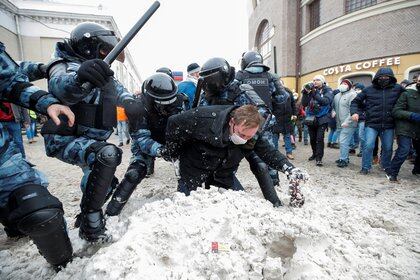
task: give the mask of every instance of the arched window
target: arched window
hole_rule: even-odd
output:
[[[256,46],[258,50],[258,52],[262,55],[264,62],[270,57],[271,53],[271,47],[272,49],[271,42],[271,36],[272,38],[271,30],[269,25],[268,20],[263,20],[260,25],[258,29],[256,41]]]

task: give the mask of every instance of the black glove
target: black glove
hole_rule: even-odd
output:
[[[162,157],[165,161],[170,161],[170,162],[175,160],[170,154],[168,150],[165,146],[161,146],[157,151],[157,155],[158,157]]]
[[[88,60],[82,63],[80,67],[77,72],[77,78],[81,83],[88,82],[92,83],[96,87],[103,87],[109,81],[110,77],[114,75],[114,72],[111,70],[109,65],[102,60],[98,59],[91,59],[93,60]]]

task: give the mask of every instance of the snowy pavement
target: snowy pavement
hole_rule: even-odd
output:
[[[420,279],[420,179],[410,174],[412,166],[406,161],[400,174],[400,184],[389,183],[377,166],[372,174],[365,176],[359,175],[360,158],[351,157],[352,164],[347,169],[340,169],[334,165],[339,150],[325,149],[324,167],[315,167],[313,162],[307,162],[311,149],[299,142],[293,163],[309,172],[312,179],[301,188],[306,198],[305,206],[298,209],[287,206],[276,209],[264,200],[246,161],[241,167],[238,176],[247,192],[235,192],[215,189],[200,190],[187,197],[176,192],[176,179],[172,165],[161,160],[157,160],[155,175],[143,181],[136,191],[120,216],[108,219],[107,226],[114,239],[111,244],[93,245],[81,240],[73,226],[79,207],[81,195],[79,183],[82,172],[78,168],[45,156],[41,137],[36,144],[26,145],[27,156],[41,170],[45,172],[50,181],[50,191],[63,202],[70,235],[76,256],[71,264],[57,274],[38,253],[36,248],[26,237],[17,241],[7,239],[2,227],[0,231],[0,279],[224,279]],[[130,151],[129,146],[124,146],[124,159],[116,174],[121,179],[127,167]],[[282,186],[278,191],[283,202],[287,205],[288,199],[285,176],[281,175]],[[112,135],[112,141],[116,144],[116,137]]]

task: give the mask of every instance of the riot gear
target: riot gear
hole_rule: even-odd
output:
[[[74,52],[76,54],[84,59],[91,59],[98,58],[103,59],[115,46],[119,42],[114,32],[99,24],[91,22],[85,22],[80,24],[79,24],[72,30],[68,44]],[[116,59],[124,63],[124,55],[123,53]]]
[[[213,58],[205,62],[201,69],[200,73],[200,77],[204,79],[205,84],[204,87],[206,92],[219,92],[229,84],[234,78],[235,69],[229,65],[229,64],[225,59],[221,58]]]
[[[269,67],[263,64],[263,59],[260,53],[259,53],[255,51],[249,51],[245,53],[244,53],[241,60],[241,69],[244,70],[249,67],[253,66],[254,67],[263,67],[264,69],[264,71],[268,71],[271,69]]]
[[[172,78],[174,78],[173,75],[172,70],[166,67],[162,67],[158,69],[157,68],[156,73],[164,73],[168,75]]]
[[[143,92],[145,96],[152,99],[156,104],[165,105],[175,102],[177,93],[177,87],[175,83],[172,78],[165,74],[161,73],[158,73],[153,75],[146,80],[143,85]]]

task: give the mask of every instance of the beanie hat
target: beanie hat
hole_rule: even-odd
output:
[[[351,81],[347,79],[343,79],[340,84],[344,83],[347,84],[348,88],[351,89],[353,85]]]
[[[313,80],[320,80],[324,85],[325,83],[325,77],[322,75],[318,75],[314,76]]]
[[[361,83],[356,83],[354,86],[355,89],[359,89],[362,90],[366,87]]]
[[[190,63],[192,64],[188,65],[187,70],[188,74],[192,74],[200,71],[201,67],[196,63]]]

